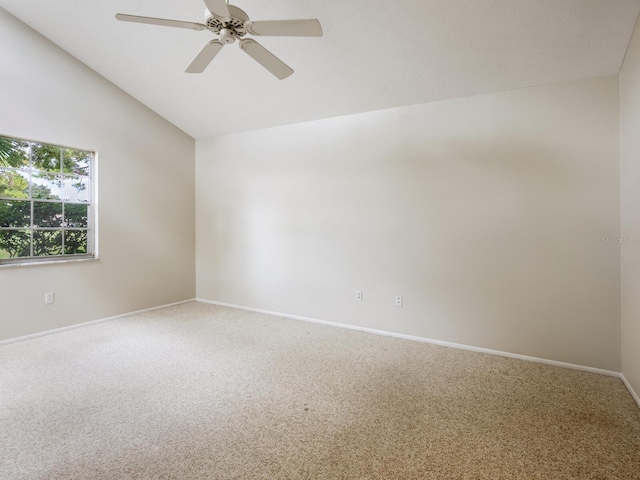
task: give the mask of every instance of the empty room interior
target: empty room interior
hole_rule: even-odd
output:
[[[594,479],[640,479],[640,51],[639,0],[392,1],[194,0],[81,1],[0,0],[0,479]]]

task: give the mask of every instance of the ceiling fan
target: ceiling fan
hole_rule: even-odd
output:
[[[205,23],[201,23],[141,16],[118,13],[115,18],[122,21],[198,30],[208,30],[220,36],[216,39],[208,42],[187,68],[185,73],[202,73],[225,45],[233,43],[238,39],[240,48],[279,79],[287,78],[295,71],[255,40],[243,37],[247,34],[258,36],[282,36],[321,37],[323,33],[321,25],[317,19],[262,21],[250,21],[248,15],[238,7],[228,4],[226,0],[203,0],[206,6],[205,17]]]

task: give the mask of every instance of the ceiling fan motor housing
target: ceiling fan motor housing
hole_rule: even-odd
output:
[[[205,12],[205,24],[216,34],[224,35],[223,30],[229,30],[238,37],[243,37],[246,33],[245,24],[249,19],[248,15],[238,7],[231,5],[227,5],[231,18],[220,17],[206,9]],[[231,43],[234,41],[226,41],[221,38],[224,43]]]

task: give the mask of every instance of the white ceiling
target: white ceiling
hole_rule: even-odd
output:
[[[337,116],[528,86],[618,73],[640,9],[639,0],[232,0],[254,20],[319,18],[324,30],[324,38],[255,38],[296,70],[293,76],[280,82],[234,45],[226,46],[202,75],[182,73],[206,42],[214,38],[213,33],[120,22],[114,19],[115,12],[204,22],[203,0],[0,0],[2,7],[196,139]]]

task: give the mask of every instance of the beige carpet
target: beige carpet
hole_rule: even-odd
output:
[[[0,478],[7,479],[359,479],[640,479],[640,412],[619,379],[587,373],[202,304],[193,303],[0,347]]]

